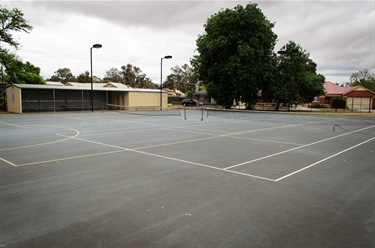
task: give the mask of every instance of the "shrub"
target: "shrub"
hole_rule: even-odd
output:
[[[331,107],[334,108],[338,109],[339,108],[344,108],[342,109],[346,108],[346,100],[339,98],[334,98],[336,99],[332,99]]]
[[[313,104],[312,103],[311,108],[327,108],[327,106],[320,104]]]

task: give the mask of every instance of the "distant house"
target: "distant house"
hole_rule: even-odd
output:
[[[200,90],[194,93],[193,92],[193,97],[194,99],[203,103],[216,103],[214,99],[209,97],[207,94],[207,90],[205,89],[201,90]]]
[[[174,89],[164,88],[162,89],[165,91],[166,91],[168,96],[184,97],[186,97],[186,94],[179,90],[175,88]]]
[[[332,104],[332,99],[337,98],[345,99],[347,107],[353,111],[366,111],[370,112],[372,108],[375,108],[374,97],[375,99],[375,93],[366,88],[362,86],[358,86],[348,87],[340,86],[331,82],[324,83],[325,94],[319,97],[319,104]]]

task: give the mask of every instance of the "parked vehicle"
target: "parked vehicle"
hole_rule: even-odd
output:
[[[183,100],[182,100],[181,104],[186,107],[189,106],[194,106],[198,107],[203,105],[202,102],[200,102],[194,99],[185,99]]]

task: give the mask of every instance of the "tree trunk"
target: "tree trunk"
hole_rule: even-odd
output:
[[[275,111],[279,111],[280,103],[278,100],[276,106]]]

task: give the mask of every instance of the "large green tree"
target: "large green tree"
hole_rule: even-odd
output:
[[[352,86],[356,86],[360,85],[363,86],[372,91],[375,92],[375,73],[373,73],[367,69],[362,69],[364,70],[360,70],[357,72],[352,74],[350,78],[350,82],[349,85]]]
[[[277,36],[272,30],[274,24],[269,21],[258,7],[257,4],[249,4],[245,6],[237,5],[235,8],[222,10],[209,18],[204,26],[205,30],[204,34],[199,36],[196,42],[198,55],[193,58],[192,63],[198,73],[200,79],[206,86],[208,94],[216,100],[218,104],[228,107],[232,105],[233,101],[241,101],[245,103],[248,109],[251,109],[258,99],[260,90],[271,80],[274,61],[273,51]]]
[[[276,110],[279,110],[280,103],[288,104],[289,106],[312,101],[314,97],[318,96],[324,93],[323,85],[325,80],[324,76],[316,73],[317,64],[311,59],[309,54],[299,45],[292,41],[291,41],[282,47],[277,58],[277,62],[273,80],[270,80],[268,88],[265,88],[262,93],[265,100],[272,100],[277,102]]]

